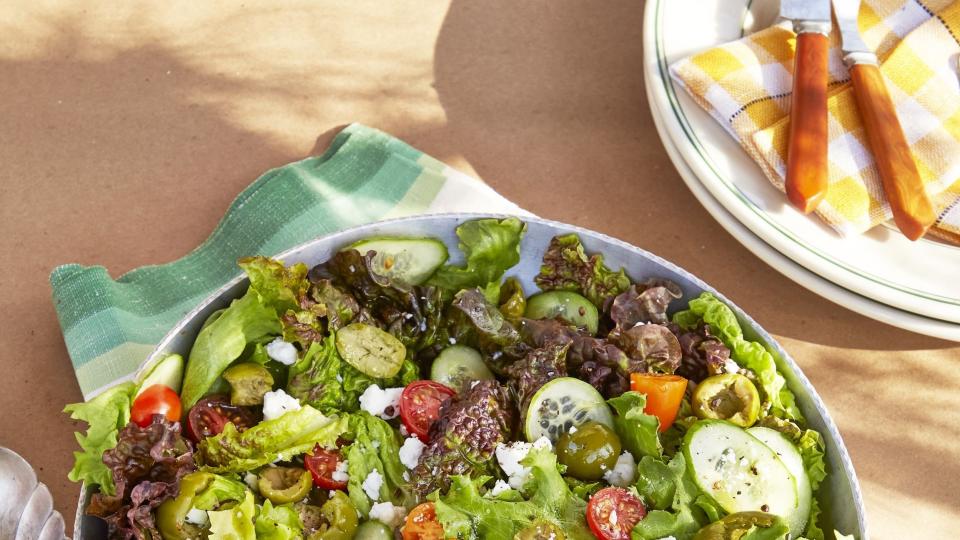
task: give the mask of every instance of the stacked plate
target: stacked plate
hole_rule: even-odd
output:
[[[714,218],[749,250],[789,278],[825,298],[864,315],[904,329],[960,342],[960,248],[929,239],[911,243],[893,228],[880,226],[859,237],[843,238],[814,217],[795,211],[732,137],[688,96],[669,76],[668,65],[688,55],[739,38],[746,33],[774,23],[778,6],[778,0],[647,0],[645,13],[644,38],[646,88],[656,126],[670,157],[690,189]]]

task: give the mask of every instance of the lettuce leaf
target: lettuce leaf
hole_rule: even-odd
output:
[[[648,506],[648,515],[633,528],[631,535],[633,540],[650,540],[673,536],[678,540],[689,540],[700,528],[719,516],[719,510],[704,496],[689,475],[683,454],[679,452],[667,463],[649,456],[643,457],[638,464],[638,479],[636,485],[637,491]]]
[[[297,513],[290,504],[279,505],[275,506],[267,499],[257,514],[254,526],[257,540],[292,540],[302,538],[303,534],[302,526]]]
[[[645,414],[644,409],[646,405],[646,395],[635,391],[628,391],[617,397],[608,400],[608,404],[615,411],[614,424],[615,429],[621,440],[624,449],[628,450],[635,458],[642,456],[660,457],[664,451],[658,435],[659,419],[655,416]]]
[[[282,261],[260,256],[239,259],[238,264],[244,271],[250,280],[250,288],[256,291],[260,296],[264,304],[273,308],[279,313],[300,309],[300,300],[306,293],[310,283],[306,280],[307,268],[305,264],[299,263],[286,268]]]
[[[457,226],[456,233],[459,239],[459,247],[465,257],[465,266],[459,266],[448,264],[440,267],[427,283],[440,287],[454,293],[461,290],[477,287],[488,289],[490,301],[496,303],[499,298],[499,282],[506,271],[520,261],[520,243],[526,228],[525,224],[517,218],[512,217],[501,220],[492,218],[469,221]],[[491,284],[496,284],[491,289],[487,286]]]
[[[67,476],[71,481],[99,485],[101,492],[107,495],[115,495],[115,487],[109,468],[103,463],[102,458],[104,452],[116,446],[119,431],[129,422],[131,403],[138,386],[132,381],[109,388],[88,402],[67,405],[64,410],[72,419],[84,421],[89,425],[85,434],[79,432],[75,434],[82,451],[74,452],[75,464]]]
[[[257,536],[254,527],[254,521],[256,510],[253,494],[247,491],[242,502],[228,509],[208,512],[210,527],[210,533],[207,540],[256,540]]]
[[[802,457],[805,469],[809,478],[813,490],[816,490],[827,475],[826,466],[824,459],[825,447],[822,437],[819,432],[809,429],[804,431],[802,435],[796,443]]]
[[[242,473],[268,464],[278,460],[284,460],[307,452],[317,444],[326,447],[333,447],[337,439],[347,428],[346,418],[328,417],[306,404],[301,409],[287,412],[279,418],[264,421],[242,432],[238,431],[232,423],[228,423],[220,434],[205,439],[199,444],[198,455],[204,471],[219,473]]]
[[[603,311],[607,307],[607,303],[630,287],[630,282],[622,267],[617,273],[604,266],[602,255],[596,254],[587,256],[579,238],[575,233],[553,238],[544,254],[540,272],[535,278],[535,283],[543,290],[565,290],[577,292],[583,295]]]
[[[227,367],[241,356],[248,344],[268,335],[281,333],[281,326],[276,311],[251,287],[243,297],[233,301],[218,318],[201,330],[191,350],[186,368],[181,395],[181,399],[184,410],[188,410],[201,398],[206,394]]]
[[[350,445],[343,451],[348,463],[348,494],[355,507],[363,517],[367,517],[372,504],[362,486],[363,482],[372,471],[376,470],[384,479],[380,489],[378,502],[389,501],[399,505],[403,503],[403,494],[399,488],[406,483],[402,478],[405,468],[399,460],[399,442],[393,429],[387,422],[368,413],[364,412],[349,416],[349,431],[354,438]]]
[[[449,492],[444,496],[434,495],[437,518],[443,526],[446,536],[464,539],[497,538],[514,538],[518,532],[540,520],[549,522],[559,527],[569,540],[593,540],[593,536],[587,527],[585,520],[586,503],[571,491],[558,470],[556,456],[548,449],[532,449],[521,463],[531,468],[532,478],[524,489],[530,494],[527,500],[511,501],[485,497],[480,492],[480,486],[490,480],[489,476],[473,480],[464,476],[454,476]]]
[[[673,321],[685,329],[692,329],[699,320],[709,324],[713,332],[731,350],[733,359],[742,366],[751,369],[757,376],[764,396],[771,406],[773,414],[779,417],[797,420],[802,419],[793,394],[786,386],[786,380],[777,370],[773,355],[760,343],[746,340],[733,311],[709,292],[705,292],[689,302],[689,310],[679,312],[673,315]]]
[[[192,507],[203,510],[214,510],[227,501],[233,501],[242,502],[248,490],[247,485],[234,479],[219,475],[212,475],[210,482],[199,492],[193,497]],[[205,473],[195,473],[198,474],[207,474]]]

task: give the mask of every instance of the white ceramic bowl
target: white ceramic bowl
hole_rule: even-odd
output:
[[[521,246],[521,262],[508,273],[519,277],[526,291],[537,290],[532,280],[539,270],[542,254],[552,238],[558,234],[577,233],[588,252],[603,253],[607,265],[613,268],[625,267],[632,280],[640,280],[652,276],[670,279],[680,286],[685,296],[673,305],[680,306],[704,291],[711,292],[730,306],[736,314],[748,338],[764,342],[776,358],[778,367],[785,377],[811,427],[824,435],[827,448],[828,479],[820,488],[825,530],[835,528],[846,534],[855,534],[858,539],[867,539],[863,501],[854,469],[839,432],[811,383],[783,348],[750,317],[716,290],[685,270],[657,256],[617,239],[578,227],[532,217],[522,217],[528,228]],[[451,262],[461,262],[454,229],[462,222],[483,217],[505,217],[474,214],[446,214],[395,219],[356,227],[310,241],[276,256],[289,264],[302,262],[310,266],[326,261],[341,247],[366,237],[398,235],[435,237],[445,242],[451,252]],[[239,274],[188,314],[166,335],[144,364],[150,363],[160,355],[178,352],[186,357],[202,324],[212,312],[225,306],[245,292],[248,280]],[[99,540],[106,537],[102,520],[82,514],[91,491],[83,488],[75,528],[75,540]]]

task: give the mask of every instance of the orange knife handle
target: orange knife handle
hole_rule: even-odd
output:
[[[903,234],[913,241],[920,238],[935,221],[936,216],[921,179],[879,68],[874,64],[863,63],[853,65],[850,70],[856,101],[870,147],[875,159],[886,198],[891,207],[895,222]]]
[[[787,167],[785,183],[788,198],[793,205],[804,213],[812,212],[823,198],[828,188],[828,173],[827,150],[828,143],[827,122],[827,88],[828,80],[827,57],[829,42],[827,36],[819,33],[799,33],[797,39],[790,119]]]

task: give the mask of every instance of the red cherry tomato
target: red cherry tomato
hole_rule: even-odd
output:
[[[199,400],[189,412],[187,420],[187,435],[197,443],[204,438],[216,435],[222,432],[227,423],[233,423],[238,430],[242,431],[256,424],[256,419],[250,410],[243,407],[231,405],[228,397],[223,395],[212,395]]]
[[[596,492],[590,499],[587,509],[587,520],[591,530],[599,540],[630,540],[631,532],[635,525],[645,517],[647,511],[641,500],[623,488],[613,487],[607,487]]]
[[[401,395],[399,408],[402,422],[409,432],[415,435],[423,442],[428,442],[428,433],[431,426],[439,417],[441,405],[447,400],[452,399],[456,394],[452,389],[442,384],[432,381],[415,381],[406,386]]]
[[[328,490],[345,490],[347,487],[347,481],[337,481],[333,479],[333,475],[341,461],[341,455],[339,450],[332,450],[326,449],[318,444],[311,453],[304,455],[304,464],[307,470],[311,473],[315,485],[320,488]]]
[[[154,415],[162,415],[172,422],[176,422],[180,420],[182,410],[180,398],[174,390],[162,384],[156,384],[147,388],[134,400],[131,410],[131,420],[141,427],[146,427],[151,424]]]

